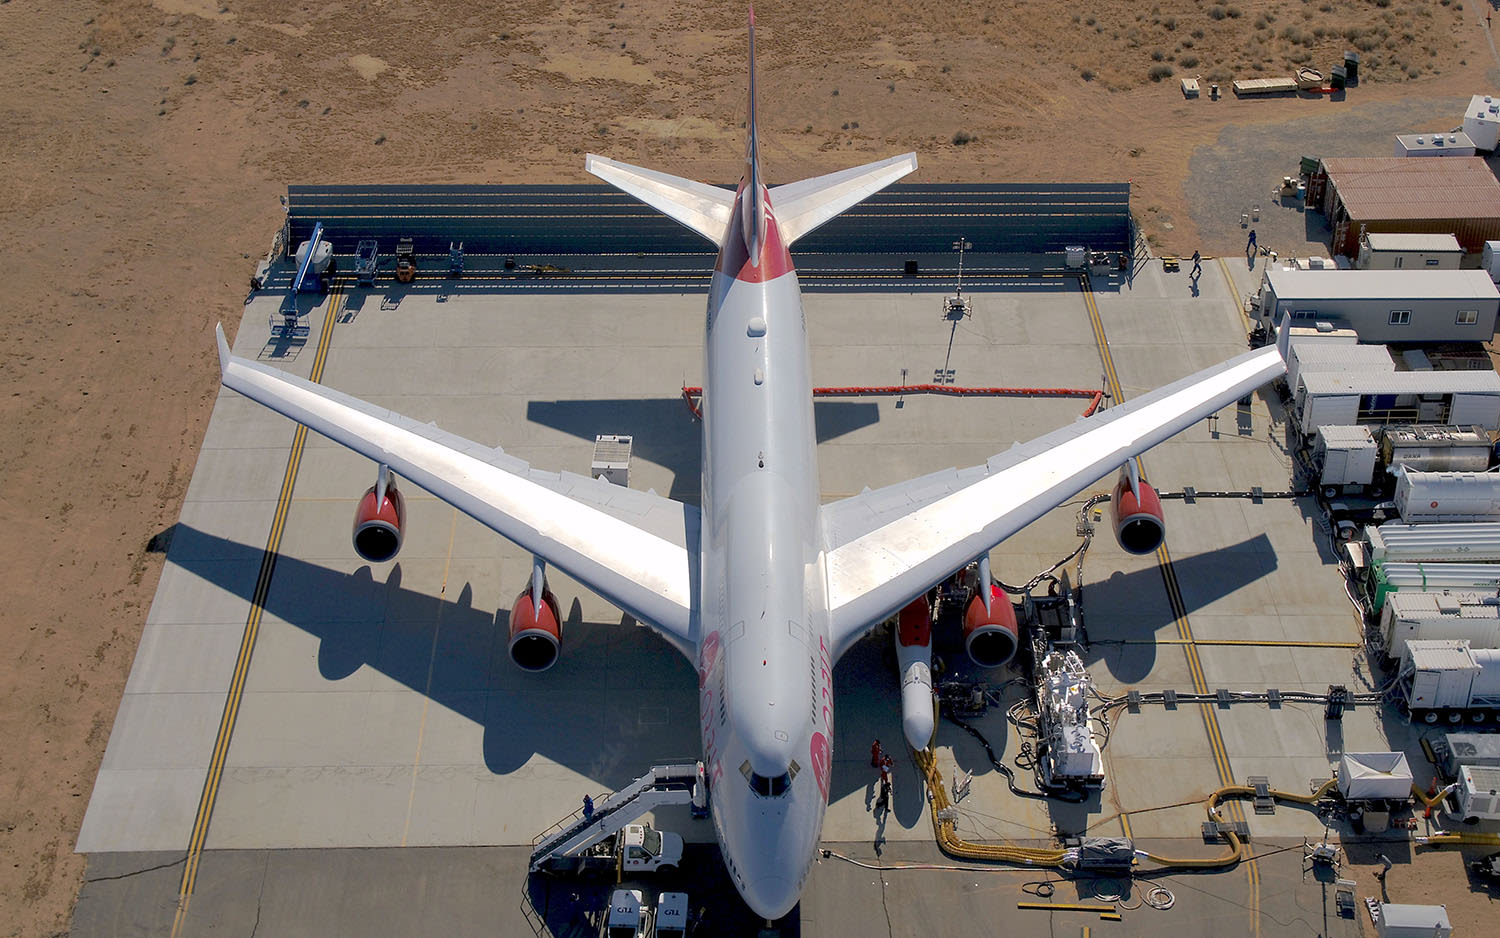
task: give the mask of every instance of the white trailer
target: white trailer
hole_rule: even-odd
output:
[[[1467,823],[1476,823],[1480,820],[1500,820],[1500,768],[1466,765],[1461,767],[1458,780],[1459,784],[1453,795],[1458,805],[1457,815]]]
[[[1445,719],[1448,723],[1483,722],[1494,718],[1500,707],[1500,649],[1473,650],[1466,640],[1415,640],[1407,643],[1407,655],[1398,674],[1396,689],[1412,719],[1433,724]]]
[[[1500,648],[1500,599],[1492,593],[1444,591],[1433,592],[1398,592],[1389,596],[1381,612],[1381,633],[1386,657],[1403,660],[1408,642],[1415,640],[1467,639],[1473,649]]]
[[[1494,521],[1500,518],[1500,473],[1480,472],[1418,472],[1401,470],[1396,473],[1397,479],[1394,500],[1401,519],[1408,523]]]
[[[1372,563],[1406,562],[1500,563],[1500,522],[1410,524],[1397,522],[1364,526],[1361,542],[1365,545],[1368,561]]]
[[[1370,487],[1375,478],[1378,449],[1373,435],[1367,426],[1319,426],[1315,437],[1313,449],[1313,465],[1320,468],[1320,484],[1325,490],[1325,496],[1332,497],[1341,489]]]
[[[1268,269],[1256,309],[1258,324],[1268,330],[1287,316],[1295,326],[1326,322],[1336,327],[1353,329],[1364,343],[1471,341],[1486,341],[1493,335],[1500,306],[1500,293],[1488,272],[1477,270],[1300,270]]]

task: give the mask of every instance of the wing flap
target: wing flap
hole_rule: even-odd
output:
[[[698,556],[698,510],[678,502],[570,473],[550,473],[536,470],[520,459],[342,393],[230,354],[221,326],[218,335],[222,384],[392,469],[405,478],[564,571],[659,633],[691,658],[691,614]]]
[[[935,474],[823,507],[829,593],[835,656],[840,655],[867,630],[929,587],[1142,452],[1176,434],[1284,372],[1284,362],[1277,347],[1253,351],[994,456],[983,467]]]

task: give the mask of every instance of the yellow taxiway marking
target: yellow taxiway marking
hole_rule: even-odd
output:
[[[249,612],[190,838],[171,935],[175,938],[179,933],[192,896],[200,861],[254,649],[257,635],[278,556],[279,548],[307,435],[307,429],[299,424],[295,432],[256,584],[251,599]],[[310,379],[317,384],[321,379],[342,294],[337,285],[330,293],[322,331]]]

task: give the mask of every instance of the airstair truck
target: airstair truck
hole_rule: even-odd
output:
[[[632,823],[649,811],[667,805],[690,805],[696,817],[706,812],[706,785],[701,762],[673,765],[657,766],[625,788],[599,799],[596,810],[577,810],[535,838],[529,867],[531,872],[597,872],[619,868],[627,872],[647,872],[671,869],[679,865],[683,854],[683,840],[676,833],[654,830],[649,824]]]

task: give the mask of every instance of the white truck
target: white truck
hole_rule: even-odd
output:
[[[679,834],[655,830],[648,824],[631,824],[624,827],[619,833],[605,838],[571,855],[551,858],[540,869],[554,873],[609,873],[618,870],[630,874],[673,871],[680,865],[683,854],[683,841]]]
[[[606,938],[645,938],[649,935],[650,923],[650,910],[641,891],[634,889],[616,889],[611,897],[606,926]]]
[[[680,892],[662,892],[659,897],[655,913],[655,938],[686,938],[690,911],[688,894]]]
[[[1468,640],[1411,640],[1406,643],[1406,654],[1398,674],[1395,690],[1411,719],[1431,724],[1443,720],[1455,724],[1464,722],[1481,723],[1495,719],[1500,713],[1500,649],[1472,649]]]

